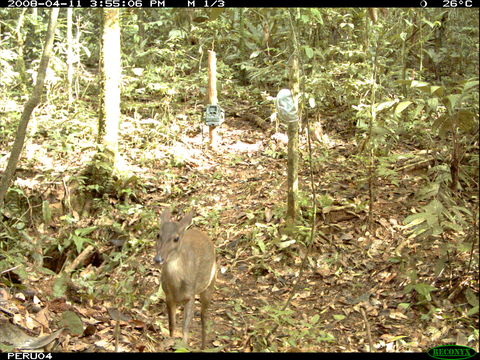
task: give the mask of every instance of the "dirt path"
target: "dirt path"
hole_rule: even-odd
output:
[[[279,346],[278,351],[364,351],[368,349],[369,335],[376,344],[381,337],[387,342],[397,336],[413,337],[412,330],[403,331],[414,319],[396,308],[399,303],[407,300],[401,290],[394,264],[387,262],[397,242],[392,238],[394,219],[378,228],[376,234],[367,238],[359,237],[365,214],[339,209],[337,216],[333,210],[330,219],[336,223],[330,226],[319,223],[319,230],[325,234],[324,239],[317,238],[311,256],[311,260],[290,307],[291,313],[278,311],[285,302],[298,272],[304,246],[298,245],[302,238],[292,239],[284,237],[271,225],[281,221],[279,210],[286,205],[286,158],[276,159],[268,154],[286,152],[286,145],[272,140],[261,130],[242,120],[236,119],[226,123],[220,128],[221,142],[215,151],[201,151],[201,134],[182,138],[181,144],[189,153],[182,171],[186,182],[195,181],[197,186],[175,200],[177,204],[195,203],[195,209],[204,219],[198,226],[208,232],[216,241],[220,271],[212,308],[213,330],[210,340],[213,346],[228,351],[250,351],[256,348],[255,342],[260,340],[276,322],[282,323],[275,336],[281,339],[289,336],[292,341]],[[320,189],[350,193],[354,190],[340,182],[331,184],[326,173],[340,174],[345,183],[354,172],[347,165],[337,161],[345,151],[344,147],[330,150],[329,161],[320,164],[316,174]],[[192,331],[192,346],[198,346],[199,333],[198,304]],[[267,250],[262,253],[262,245],[295,239],[296,244],[281,250],[274,246],[264,246]],[[302,176],[303,188],[308,189],[306,179]],[[420,330],[415,336],[423,337]],[[162,322],[167,323],[165,313]]]
[[[92,281],[99,281],[100,291],[95,290],[78,302],[67,293],[67,300],[39,292],[39,297],[46,307],[31,317],[24,308],[25,323],[32,317],[49,330],[50,319],[60,318],[65,311],[71,310],[80,315],[85,326],[96,331],[81,337],[65,336],[62,340],[62,351],[114,351],[116,321],[112,321],[108,308],[127,312],[132,320],[120,322],[119,351],[171,351],[181,345],[179,337],[170,340],[163,297],[159,291],[160,271],[153,266],[153,238],[144,238],[149,229],[132,230],[140,216],[148,216],[148,211],[135,213],[136,206],[151,210],[172,206],[180,212],[192,207],[196,212],[195,225],[206,232],[215,240],[219,273],[211,310],[211,329],[207,347],[216,351],[255,351],[267,349],[271,351],[424,351],[442,341],[459,342],[469,335],[468,323],[451,316],[435,316],[435,309],[412,305],[418,301],[413,292],[404,293],[405,286],[410,283],[405,259],[413,259],[418,278],[424,276],[426,282],[434,282],[432,268],[441,250],[439,244],[424,245],[406,240],[401,227],[402,221],[410,212],[409,205],[414,185],[408,176],[399,179],[397,185],[378,178],[372,230],[367,229],[368,192],[362,162],[351,155],[357,150],[350,143],[342,141],[335,129],[329,129],[330,143],[316,146],[313,160],[318,204],[315,241],[305,271],[289,307],[281,311],[298,275],[309,233],[308,223],[293,237],[281,233],[286,204],[286,144],[282,137],[260,129],[250,122],[234,117],[220,127],[221,140],[215,151],[205,150],[206,137],[194,129],[182,134],[175,143],[158,143],[150,166],[132,161],[142,174],[142,181],[149,182],[148,191],[126,208],[129,212],[126,227],[132,242],[145,240],[145,245],[120,260],[112,260],[96,270],[90,264],[78,278],[97,272]],[[311,205],[307,165],[300,164],[300,210],[308,219]],[[199,307],[198,302],[190,332],[190,347],[198,349],[200,340]],[[52,276],[34,280],[34,287],[51,293],[56,280]],[[437,294],[447,308],[454,308],[454,300],[440,290]],[[266,336],[277,323],[278,327],[269,345],[265,343]],[[96,220],[88,217],[76,226],[93,226]],[[107,216],[120,222],[125,219],[115,213]],[[117,256],[110,247],[106,256]],[[92,283],[86,282],[85,288],[91,288]],[[101,297],[111,292],[111,298]]]

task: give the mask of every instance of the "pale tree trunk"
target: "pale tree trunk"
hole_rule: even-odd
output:
[[[53,45],[55,28],[56,27],[59,9],[57,8],[50,9],[51,10],[45,44],[43,52],[39,66],[35,85],[30,98],[25,105],[17,130],[15,140],[11,152],[7,167],[0,181],[0,208],[2,208],[4,203],[5,195],[13,178],[24,143],[28,124],[33,111],[40,101],[44,86],[45,76]]]
[[[208,53],[208,95],[207,93],[208,99],[208,105],[217,105],[218,101],[216,81],[216,55],[214,51],[209,50]],[[215,148],[218,142],[217,126],[209,126],[209,148]]]
[[[293,97],[294,103],[297,110],[297,121],[289,121],[287,133],[288,133],[288,162],[287,166],[288,176],[288,186],[287,207],[286,226],[289,228],[294,225],[296,220],[298,207],[298,166],[299,156],[298,152],[299,142],[299,124],[301,115],[299,109],[298,102],[300,90],[299,81],[299,62],[298,57],[299,47],[297,35],[294,22],[293,10],[289,10],[290,33],[293,41],[291,46],[292,54],[290,65],[290,72],[289,76],[291,92]],[[298,10],[296,16],[299,16]]]
[[[27,75],[26,68],[24,60],[24,40],[22,32],[22,29],[25,17],[25,14],[28,9],[24,8],[19,17],[15,31],[16,33],[17,47],[18,45],[17,52],[17,57],[16,68],[19,73],[21,81],[21,87],[26,90],[27,79]]]
[[[104,47],[103,36],[99,42],[99,52],[98,75],[98,87],[99,91],[98,102],[98,124],[97,143],[101,145],[105,130],[105,106],[104,102],[105,96],[105,85],[104,62],[104,53],[103,49]],[[98,9],[98,19],[100,24],[100,28],[103,35],[104,29],[104,9]]]
[[[298,163],[299,157],[298,153],[299,139],[299,120],[297,121],[289,121],[287,133],[288,133],[288,157],[287,161],[288,179],[287,214],[286,222],[287,226],[294,225],[297,213],[298,201]],[[299,84],[299,67],[297,55],[293,55],[291,63],[290,74],[290,84],[292,95],[294,99],[297,110],[298,108]],[[299,112],[298,115],[300,117]]]
[[[103,9],[103,62],[104,84],[104,113],[105,115],[104,128],[102,132],[102,142],[105,147],[113,156],[114,161],[118,155],[118,139],[120,115],[120,78],[121,74],[120,51],[120,38],[119,9]]]
[[[68,102],[70,106],[73,102],[73,47],[72,24],[72,18],[73,8],[67,8],[67,82],[68,90],[67,88],[68,96]]]

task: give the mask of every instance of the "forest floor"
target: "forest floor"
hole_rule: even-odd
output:
[[[287,310],[282,310],[298,274],[308,239],[308,222],[304,222],[304,232],[294,236],[282,234],[287,193],[286,136],[262,129],[242,117],[228,117],[219,130],[220,140],[214,151],[206,148],[208,133],[195,128],[185,131],[172,143],[163,146],[159,140],[149,168],[136,160],[140,156],[125,153],[130,164],[143,172],[136,175],[150,188],[135,199],[144,207],[159,209],[175,204],[180,215],[187,208],[194,208],[197,216],[193,224],[209,234],[216,244],[219,273],[210,311],[211,320],[207,351],[248,352],[268,348],[273,351],[357,352],[362,351],[426,351],[435,345],[455,343],[478,347],[478,343],[469,341],[474,322],[459,311],[457,306],[466,302],[459,279],[454,276],[435,276],[434,267],[442,249],[438,242],[426,244],[409,239],[402,228],[403,219],[410,214],[411,202],[423,169],[410,168],[397,176],[395,181],[378,178],[374,185],[375,201],[372,228],[368,230],[368,183],[365,163],[353,154],[358,153],[358,147],[352,144],[332,116],[324,122],[323,143],[314,141],[314,175],[319,201],[328,204],[317,210],[316,236],[302,277]],[[127,267],[121,266],[111,272],[112,279],[135,264],[145,270],[129,284],[134,306],[123,307],[121,298],[98,297],[78,303],[62,299],[48,300],[46,288],[52,286],[51,278],[37,279],[30,284],[45,309],[36,313],[28,313],[28,306],[20,307],[24,326],[36,331],[39,323],[45,333],[51,332],[52,320],[68,309],[75,311],[90,330],[79,337],[67,334],[61,338],[61,351],[115,351],[115,323],[107,309],[117,308],[128,314],[129,321],[120,321],[119,351],[170,351],[183,348],[180,338],[183,310],[178,313],[176,339],[169,339],[165,302],[159,292],[160,270],[153,266],[153,242],[144,246]],[[413,264],[419,279],[436,287],[432,302],[421,302],[415,291],[405,292],[405,286],[413,281],[407,275]],[[302,159],[300,167],[301,212],[311,211],[308,161]],[[199,349],[200,337],[199,305],[197,300],[190,332],[190,348]],[[396,151],[405,154],[405,158],[397,157],[391,168],[401,169],[408,154],[422,151],[404,141]],[[265,344],[266,335],[275,324],[279,324],[270,344]],[[301,145],[305,159],[308,149],[303,131]],[[168,176],[164,176],[166,166],[173,163]],[[402,259],[411,259],[411,265]]]

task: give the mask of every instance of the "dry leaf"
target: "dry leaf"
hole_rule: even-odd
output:
[[[49,320],[48,322],[49,315],[48,311],[46,308],[42,308],[38,313],[36,313],[35,317],[36,321],[42,325],[43,326],[43,330],[49,330]]]
[[[273,214],[272,215],[272,210],[270,208],[266,208],[265,211],[265,220],[267,223],[271,221]]]

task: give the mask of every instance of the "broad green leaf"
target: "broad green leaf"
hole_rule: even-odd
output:
[[[418,195],[419,200],[424,200],[429,199],[437,195],[439,191],[440,187],[440,184],[436,183],[430,183],[419,190]]]
[[[409,105],[413,103],[410,101],[403,101],[398,104],[395,110],[395,115],[398,115],[409,106]]]
[[[305,53],[308,59],[311,59],[313,57],[314,53],[313,49],[311,47],[305,46]]]
[[[400,85],[404,85],[408,87],[411,87],[412,81],[413,80],[404,80],[398,79],[400,80],[395,80],[394,83]]]
[[[406,229],[411,228],[422,223],[426,221],[426,214],[424,213],[417,213],[419,214],[415,214],[408,216],[409,217],[405,218],[404,222],[406,225],[402,228]]]
[[[321,331],[320,336],[316,337],[316,342],[319,343],[324,341],[333,342],[335,341],[335,337],[332,334],[324,332],[322,332]]]
[[[75,234],[79,236],[85,236],[89,234],[98,228],[95,226],[91,227],[90,227],[78,229],[75,230]]]
[[[423,103],[419,103],[421,104],[418,104],[413,113],[412,116],[414,119],[417,118],[424,109],[425,108],[425,104]]]
[[[437,216],[435,217],[439,217],[444,209],[444,207],[442,203],[438,200],[437,199],[433,199],[430,203],[425,206],[425,210],[430,214],[433,214]]]
[[[448,228],[457,232],[459,232],[463,230],[463,227],[455,223],[448,221],[443,221],[442,224],[445,228]]]
[[[257,244],[258,246],[262,252],[263,253],[265,252],[266,248],[265,244],[263,240],[264,239],[259,238],[258,240],[257,238]]]
[[[250,56],[250,59],[257,57],[262,51],[261,50],[258,50],[253,52],[252,53]]]
[[[81,252],[83,248],[83,244],[86,243],[92,244],[92,242],[90,239],[77,236],[73,235],[72,238],[75,245],[78,253],[80,253]]]
[[[451,121],[451,117],[448,116],[444,114],[436,119],[432,125],[432,130],[437,131],[440,136],[444,136],[448,130],[449,130]]]
[[[320,315],[316,314],[310,319],[310,323],[312,324],[316,324],[317,323],[319,319],[319,316]]]
[[[450,106],[450,110],[451,110],[455,109],[459,99],[460,99],[461,95],[459,94],[453,94],[448,96],[447,95],[447,99]]]
[[[21,221],[18,222],[18,223],[14,225],[14,228],[18,229],[16,230],[21,230],[25,229],[25,223]]]
[[[444,88],[441,86],[431,86],[430,89],[430,94],[437,96],[442,96],[444,92]]]
[[[436,225],[438,222],[438,215],[434,213],[431,213],[427,211],[427,212],[423,213],[425,214],[425,218],[427,222],[428,226],[432,227]]]
[[[45,274],[51,276],[56,276],[56,273],[53,271],[47,268],[43,267],[39,267],[38,270],[40,273]]]
[[[461,213],[463,212],[465,214],[469,216],[473,216],[472,212],[468,209],[462,206],[452,206],[452,208],[461,218]]]
[[[456,117],[456,122],[458,126],[462,131],[467,132],[474,128],[475,124],[475,117],[474,113],[468,110],[467,110],[462,109],[457,112]]]
[[[465,252],[463,253],[470,252],[472,249],[472,243],[468,242],[462,242],[456,245],[458,246],[456,247],[459,252]],[[463,231],[463,228],[462,229]]]
[[[428,232],[429,228],[424,224],[421,225],[416,227],[411,234],[411,235],[408,236],[408,239],[410,239],[418,237],[424,233]]]
[[[468,302],[471,306],[479,306],[479,299],[477,295],[469,288],[467,288],[464,293]]]
[[[408,294],[409,293],[414,289],[414,284],[409,284],[405,286],[404,291],[404,292]]]
[[[384,127],[376,125],[375,124],[372,128],[372,133],[373,131],[374,136],[384,136],[390,133],[390,131]]]
[[[431,22],[425,18],[422,18],[422,21],[429,26],[431,27],[429,28],[434,28],[436,26],[437,22],[435,21],[436,22]]]
[[[467,315],[470,316],[477,314],[479,311],[479,307],[478,305],[474,307],[467,312]]]
[[[319,10],[314,8],[315,9],[311,9],[311,11],[317,21],[317,22],[319,25],[323,25],[324,24],[322,14]]]
[[[431,98],[427,100],[427,103],[429,107],[430,111],[436,111],[438,106],[439,102],[438,98],[434,97],[436,98]]]
[[[83,334],[84,329],[82,321],[78,315],[75,312],[71,311],[65,311],[62,315],[60,321],[60,325],[70,330],[70,332],[74,335],[79,336]]]
[[[428,82],[419,81],[415,80],[412,80],[411,84],[411,88],[421,88],[430,86]]]
[[[438,221],[434,223],[431,228],[432,232],[432,236],[436,236],[441,235],[444,231],[444,230]]]
[[[186,32],[182,30],[174,29],[170,31],[168,36],[170,41],[171,40],[178,38],[184,38],[186,36]]]
[[[414,287],[417,292],[422,295],[429,301],[431,300],[430,292],[435,291],[438,289],[426,283],[417,283],[419,284],[415,284]]]
[[[63,297],[67,289],[67,287],[68,277],[64,274],[61,275],[55,279],[53,286],[53,294],[54,298],[58,298]]]
[[[12,353],[16,350],[15,346],[11,345],[8,345],[0,343],[0,351],[6,353]]]
[[[344,319],[345,319],[346,316],[341,314],[334,314],[333,317],[335,320],[340,321]]]
[[[292,240],[281,241],[283,242],[278,243],[278,247],[281,249],[286,248],[296,243],[296,240],[294,239],[290,239]]]
[[[474,87],[478,87],[479,85],[479,81],[477,80],[475,81],[469,81],[466,83],[465,84],[463,90],[464,93],[468,91],[470,88]]]
[[[391,107],[396,103],[397,103],[397,100],[390,100],[392,101],[388,101],[380,103],[376,105],[376,109],[377,113],[385,109],[387,109]]]

